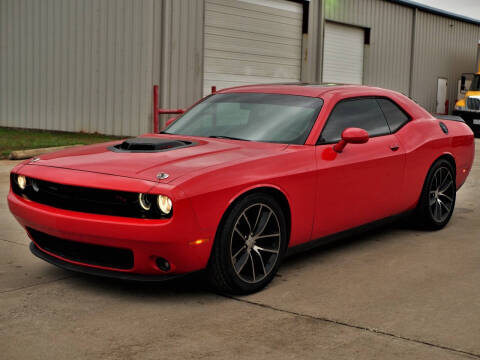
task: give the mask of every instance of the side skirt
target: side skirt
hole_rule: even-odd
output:
[[[307,251],[319,246],[325,245],[356,235],[364,233],[369,231],[395,222],[399,220],[407,217],[412,214],[414,210],[411,210],[395,215],[388,217],[366,224],[334,234],[328,235],[324,237],[306,242],[289,248],[287,250],[286,257],[288,257],[302,252]]]

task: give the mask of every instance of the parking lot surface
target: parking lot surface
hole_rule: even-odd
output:
[[[1,359],[173,359],[181,358],[204,359],[268,359],[457,359],[480,358],[480,206],[478,201],[480,188],[480,142],[477,138],[476,161],[467,182],[458,193],[455,212],[448,226],[439,232],[425,232],[413,229],[404,223],[399,223],[287,259],[272,283],[263,292],[243,297],[228,297],[211,293],[198,275],[163,283],[132,283],[82,275],[62,270],[36,258],[28,250],[28,237],[9,212],[6,200],[9,187],[9,172],[16,162],[0,161],[0,352]]]

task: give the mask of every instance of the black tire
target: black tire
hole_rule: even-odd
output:
[[[217,291],[232,294],[247,294],[259,291],[263,288],[273,279],[284,256],[287,245],[287,236],[285,216],[276,200],[267,194],[261,193],[252,193],[237,202],[229,209],[218,230],[207,270],[208,281]],[[278,227],[278,237],[275,232]],[[245,237],[248,232],[248,238]]]
[[[456,178],[454,169],[450,162],[445,159],[439,159],[433,164],[428,173],[422,191],[421,196],[414,215],[416,223],[422,228],[429,230],[440,230],[448,223],[454,211],[456,196]]]

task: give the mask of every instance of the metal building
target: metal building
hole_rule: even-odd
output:
[[[297,81],[359,83],[390,88],[408,95],[432,112],[444,112],[447,99],[451,110],[457,95],[457,81],[462,73],[476,71],[478,45],[480,38],[480,22],[403,0],[84,0],[0,0],[0,126],[92,132],[121,135],[135,135],[152,130],[152,87],[159,84],[159,102],[161,107],[172,108],[189,106],[210,91],[212,84],[218,88],[253,83],[293,82]]]

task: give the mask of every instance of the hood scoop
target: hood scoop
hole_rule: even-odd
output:
[[[115,152],[146,153],[158,152],[167,151],[175,149],[187,147],[195,145],[195,143],[189,141],[172,139],[158,138],[139,137],[137,138],[128,139],[119,144],[109,147],[108,149]]]

